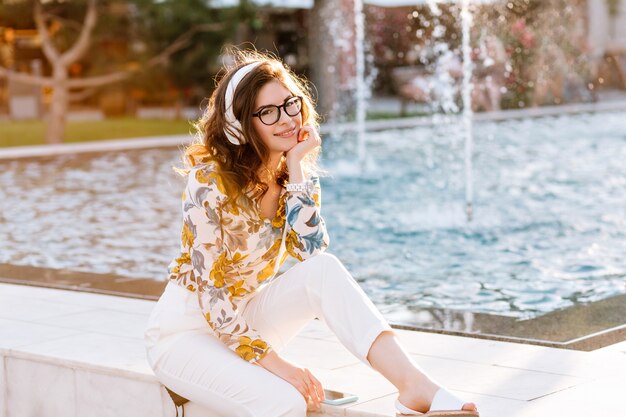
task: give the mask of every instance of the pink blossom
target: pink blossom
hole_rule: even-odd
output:
[[[519,19],[511,26],[512,32],[520,34],[518,33],[520,33],[524,32],[526,29],[526,25],[524,21],[525,20]]]
[[[521,43],[524,48],[530,48],[533,46],[534,42],[534,36],[532,32],[528,31],[526,31],[521,35],[520,40]]]

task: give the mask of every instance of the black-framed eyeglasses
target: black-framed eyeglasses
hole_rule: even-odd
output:
[[[302,110],[302,102],[303,98],[300,96],[294,96],[286,99],[283,104],[279,106],[273,105],[267,105],[260,108],[257,112],[252,114],[253,117],[258,117],[263,124],[268,125],[272,125],[278,122],[281,117],[281,108],[287,115],[292,117],[298,115]]]

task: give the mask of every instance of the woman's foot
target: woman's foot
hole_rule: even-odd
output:
[[[406,407],[412,410],[424,413],[428,411],[435,393],[439,387],[433,384],[428,386],[419,387],[413,386],[399,392],[398,401]]]
[[[431,409],[431,405],[435,396],[441,388],[434,384],[430,384],[426,387],[421,387],[421,389],[412,388],[404,390],[399,394],[398,399],[399,402],[406,407],[412,410],[423,413],[427,412]],[[477,408],[475,404],[476,403],[468,402],[463,404],[461,408],[454,408],[464,411],[472,411],[477,412]]]

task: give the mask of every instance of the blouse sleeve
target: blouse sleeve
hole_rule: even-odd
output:
[[[288,254],[301,261],[317,254],[325,251],[329,244],[329,238],[324,220],[320,215],[321,203],[321,191],[319,177],[311,177],[312,188],[304,192],[294,193],[289,196],[286,201],[286,220],[290,229],[286,237],[286,246]]]
[[[192,266],[191,283],[187,289],[197,290],[200,307],[208,324],[221,341],[245,360],[253,363],[261,358],[271,349],[254,329],[250,328],[238,310],[238,306],[242,299],[240,284],[238,280],[237,269],[242,259],[240,254],[236,252],[232,255],[224,239],[222,223],[222,212],[226,197],[220,177],[213,171],[199,169],[190,171],[183,210],[184,214],[183,237],[183,244],[187,246]]]

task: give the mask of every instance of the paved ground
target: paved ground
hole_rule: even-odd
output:
[[[626,341],[596,351],[584,352],[452,336],[398,330],[399,337],[415,360],[444,385],[480,405],[482,417],[624,416],[623,394],[626,390]],[[145,359],[142,340],[142,332],[154,302],[112,296],[7,284],[0,284],[0,351],[5,358],[1,367],[0,405],[6,400],[6,417],[33,415],[40,417],[54,414],[40,413],[42,401],[47,401],[45,410],[67,410],[68,415],[73,415],[64,395],[63,379],[46,371],[43,375],[50,378],[53,390],[33,394],[33,380],[24,376],[37,371],[14,363],[15,359],[38,355],[46,356],[58,366],[65,364],[72,369],[87,365],[105,369],[120,377],[146,379],[153,378]],[[311,369],[327,388],[356,393],[360,398],[357,403],[342,407],[325,407],[325,415],[366,416],[392,416],[395,389],[378,374],[354,358],[338,341],[323,323],[314,321],[282,352],[290,359]],[[82,406],[77,400],[77,411]]]

